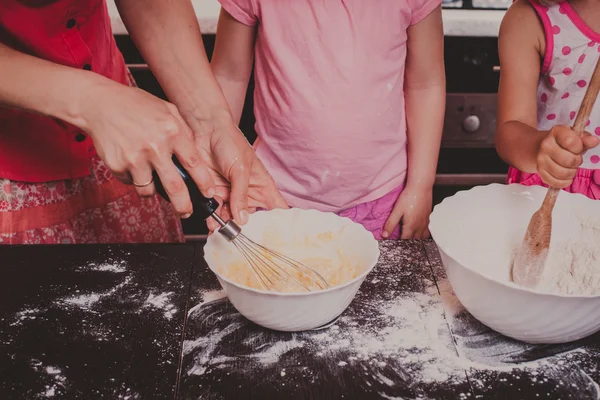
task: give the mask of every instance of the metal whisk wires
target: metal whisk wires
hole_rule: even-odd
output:
[[[296,283],[299,287],[309,291],[326,289],[330,286],[325,278],[313,269],[298,261],[263,246],[250,239],[241,233],[241,229],[233,220],[225,221],[215,213],[210,216],[215,219],[221,227],[218,231],[241,252],[249,265],[254,275],[264,290],[277,291],[282,287],[290,291],[294,290],[292,282]],[[303,276],[309,282],[303,282]]]

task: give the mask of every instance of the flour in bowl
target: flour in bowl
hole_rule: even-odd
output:
[[[268,250],[260,248],[250,251],[243,251],[253,262],[249,263],[246,258],[239,256],[229,263],[224,263],[216,268],[221,275],[237,283],[254,289],[284,292],[306,292],[308,288],[312,291],[326,288],[323,279],[331,287],[343,284],[352,280],[362,274],[368,266],[364,257],[358,257],[348,250],[348,245],[343,240],[343,230],[336,232],[325,232],[315,235],[307,235],[292,241],[284,241],[272,232],[265,236],[264,241],[270,249],[276,250],[281,256],[276,256]]]
[[[365,264],[349,258],[339,249],[336,257],[310,256],[310,250],[306,250],[309,256],[296,260],[300,263],[299,268],[293,268],[290,264],[266,254],[258,255],[265,261],[252,269],[248,262],[240,261],[226,267],[218,268],[219,273],[237,283],[255,289],[264,289],[261,279],[265,281],[264,284],[280,292],[297,292],[306,291],[306,288],[313,290],[323,289],[321,278],[325,280],[330,287],[339,285],[350,281],[359,276],[365,269]]]
[[[566,241],[562,241],[551,245],[547,263],[537,289],[545,292],[549,292],[572,295],[600,295],[600,222],[596,219],[588,219],[581,222],[581,228],[577,235]]]

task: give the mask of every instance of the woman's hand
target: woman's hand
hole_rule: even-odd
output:
[[[550,186],[561,189],[571,185],[579,167],[583,161],[583,154],[588,150],[597,146],[600,142],[598,138],[591,135],[587,132],[580,136],[568,126],[555,126],[549,132],[545,139],[543,139],[539,147],[536,160],[537,164],[537,170],[543,182]]]
[[[393,209],[384,226],[382,237],[387,238],[399,223],[401,225],[400,229],[401,239],[427,239],[430,235],[428,228],[429,218],[432,208],[432,187],[424,188],[407,186],[397,200]]]
[[[122,181],[129,184],[135,183],[138,193],[143,196],[150,196],[154,194],[155,188],[152,182],[152,171],[156,170],[175,210],[184,218],[192,214],[192,206],[187,189],[171,160],[174,153],[198,185],[202,193],[209,198],[215,195],[215,184],[195,145],[193,133],[181,116],[175,106],[137,88],[129,87],[103,79],[97,79],[90,87],[90,91],[86,95],[93,100],[82,106],[80,114],[76,124],[91,136],[98,153],[115,176]]]

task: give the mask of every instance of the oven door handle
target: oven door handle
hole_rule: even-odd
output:
[[[150,69],[149,68],[148,64],[142,63],[130,63],[125,66],[131,71],[147,71]]]
[[[493,174],[436,174],[435,185],[440,186],[461,186],[482,185],[486,185],[496,183],[502,184],[506,183],[507,174]]]

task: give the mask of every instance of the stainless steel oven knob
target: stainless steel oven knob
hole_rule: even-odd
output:
[[[475,115],[468,115],[463,121],[463,130],[468,133],[473,133],[477,131],[481,125],[479,117]]]

